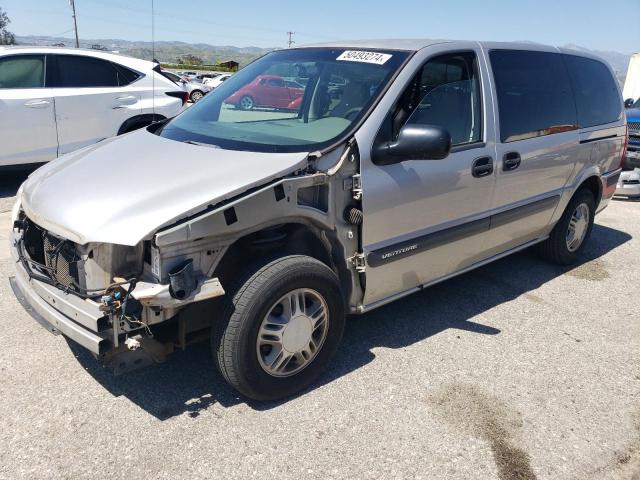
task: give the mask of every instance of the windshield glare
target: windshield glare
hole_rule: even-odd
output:
[[[356,52],[339,49],[310,48],[278,51],[268,54],[234,75],[199,102],[165,125],[159,133],[163,137],[179,141],[212,144],[225,149],[280,152],[290,152],[318,150],[333,143],[364,115],[407,57],[407,52]]]

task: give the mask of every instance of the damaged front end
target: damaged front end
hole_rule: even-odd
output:
[[[16,263],[16,276],[10,280],[15,294],[28,312],[53,333],[61,333],[89,350],[104,363],[112,367],[117,374],[162,360],[177,346],[185,348],[189,327],[178,314],[186,306],[224,295],[224,291],[217,278],[209,278],[194,265],[194,259],[186,255],[162,277],[152,274],[152,246],[148,240],[134,246],[94,243],[80,245],[56,235],[39,226],[19,211],[15,215],[11,241],[11,251]]]

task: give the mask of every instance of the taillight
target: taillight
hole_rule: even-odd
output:
[[[625,125],[625,136],[624,143],[622,151],[621,159],[620,160],[620,164],[618,168],[623,168],[624,166],[624,161],[626,156],[627,148],[629,140],[629,132],[628,125]]]
[[[189,93],[185,91],[171,91],[169,92],[165,92],[166,95],[177,98],[181,99],[183,107],[186,104],[189,99]]]

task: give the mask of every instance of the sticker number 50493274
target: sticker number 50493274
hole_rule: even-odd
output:
[[[341,55],[337,57],[337,60],[345,61],[360,62],[376,64],[381,65],[388,61],[392,56],[391,54],[386,54],[377,52],[361,51],[344,51]]]

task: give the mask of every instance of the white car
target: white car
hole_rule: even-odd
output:
[[[172,117],[181,112],[189,94],[180,86],[158,73],[159,67],[151,62],[100,51],[49,47],[0,47],[0,166],[46,162],[64,154],[113,136],[129,132],[158,120]]]
[[[223,74],[211,79],[205,79],[203,83],[207,86],[211,88],[212,90],[216,88],[232,76],[232,74]]]

